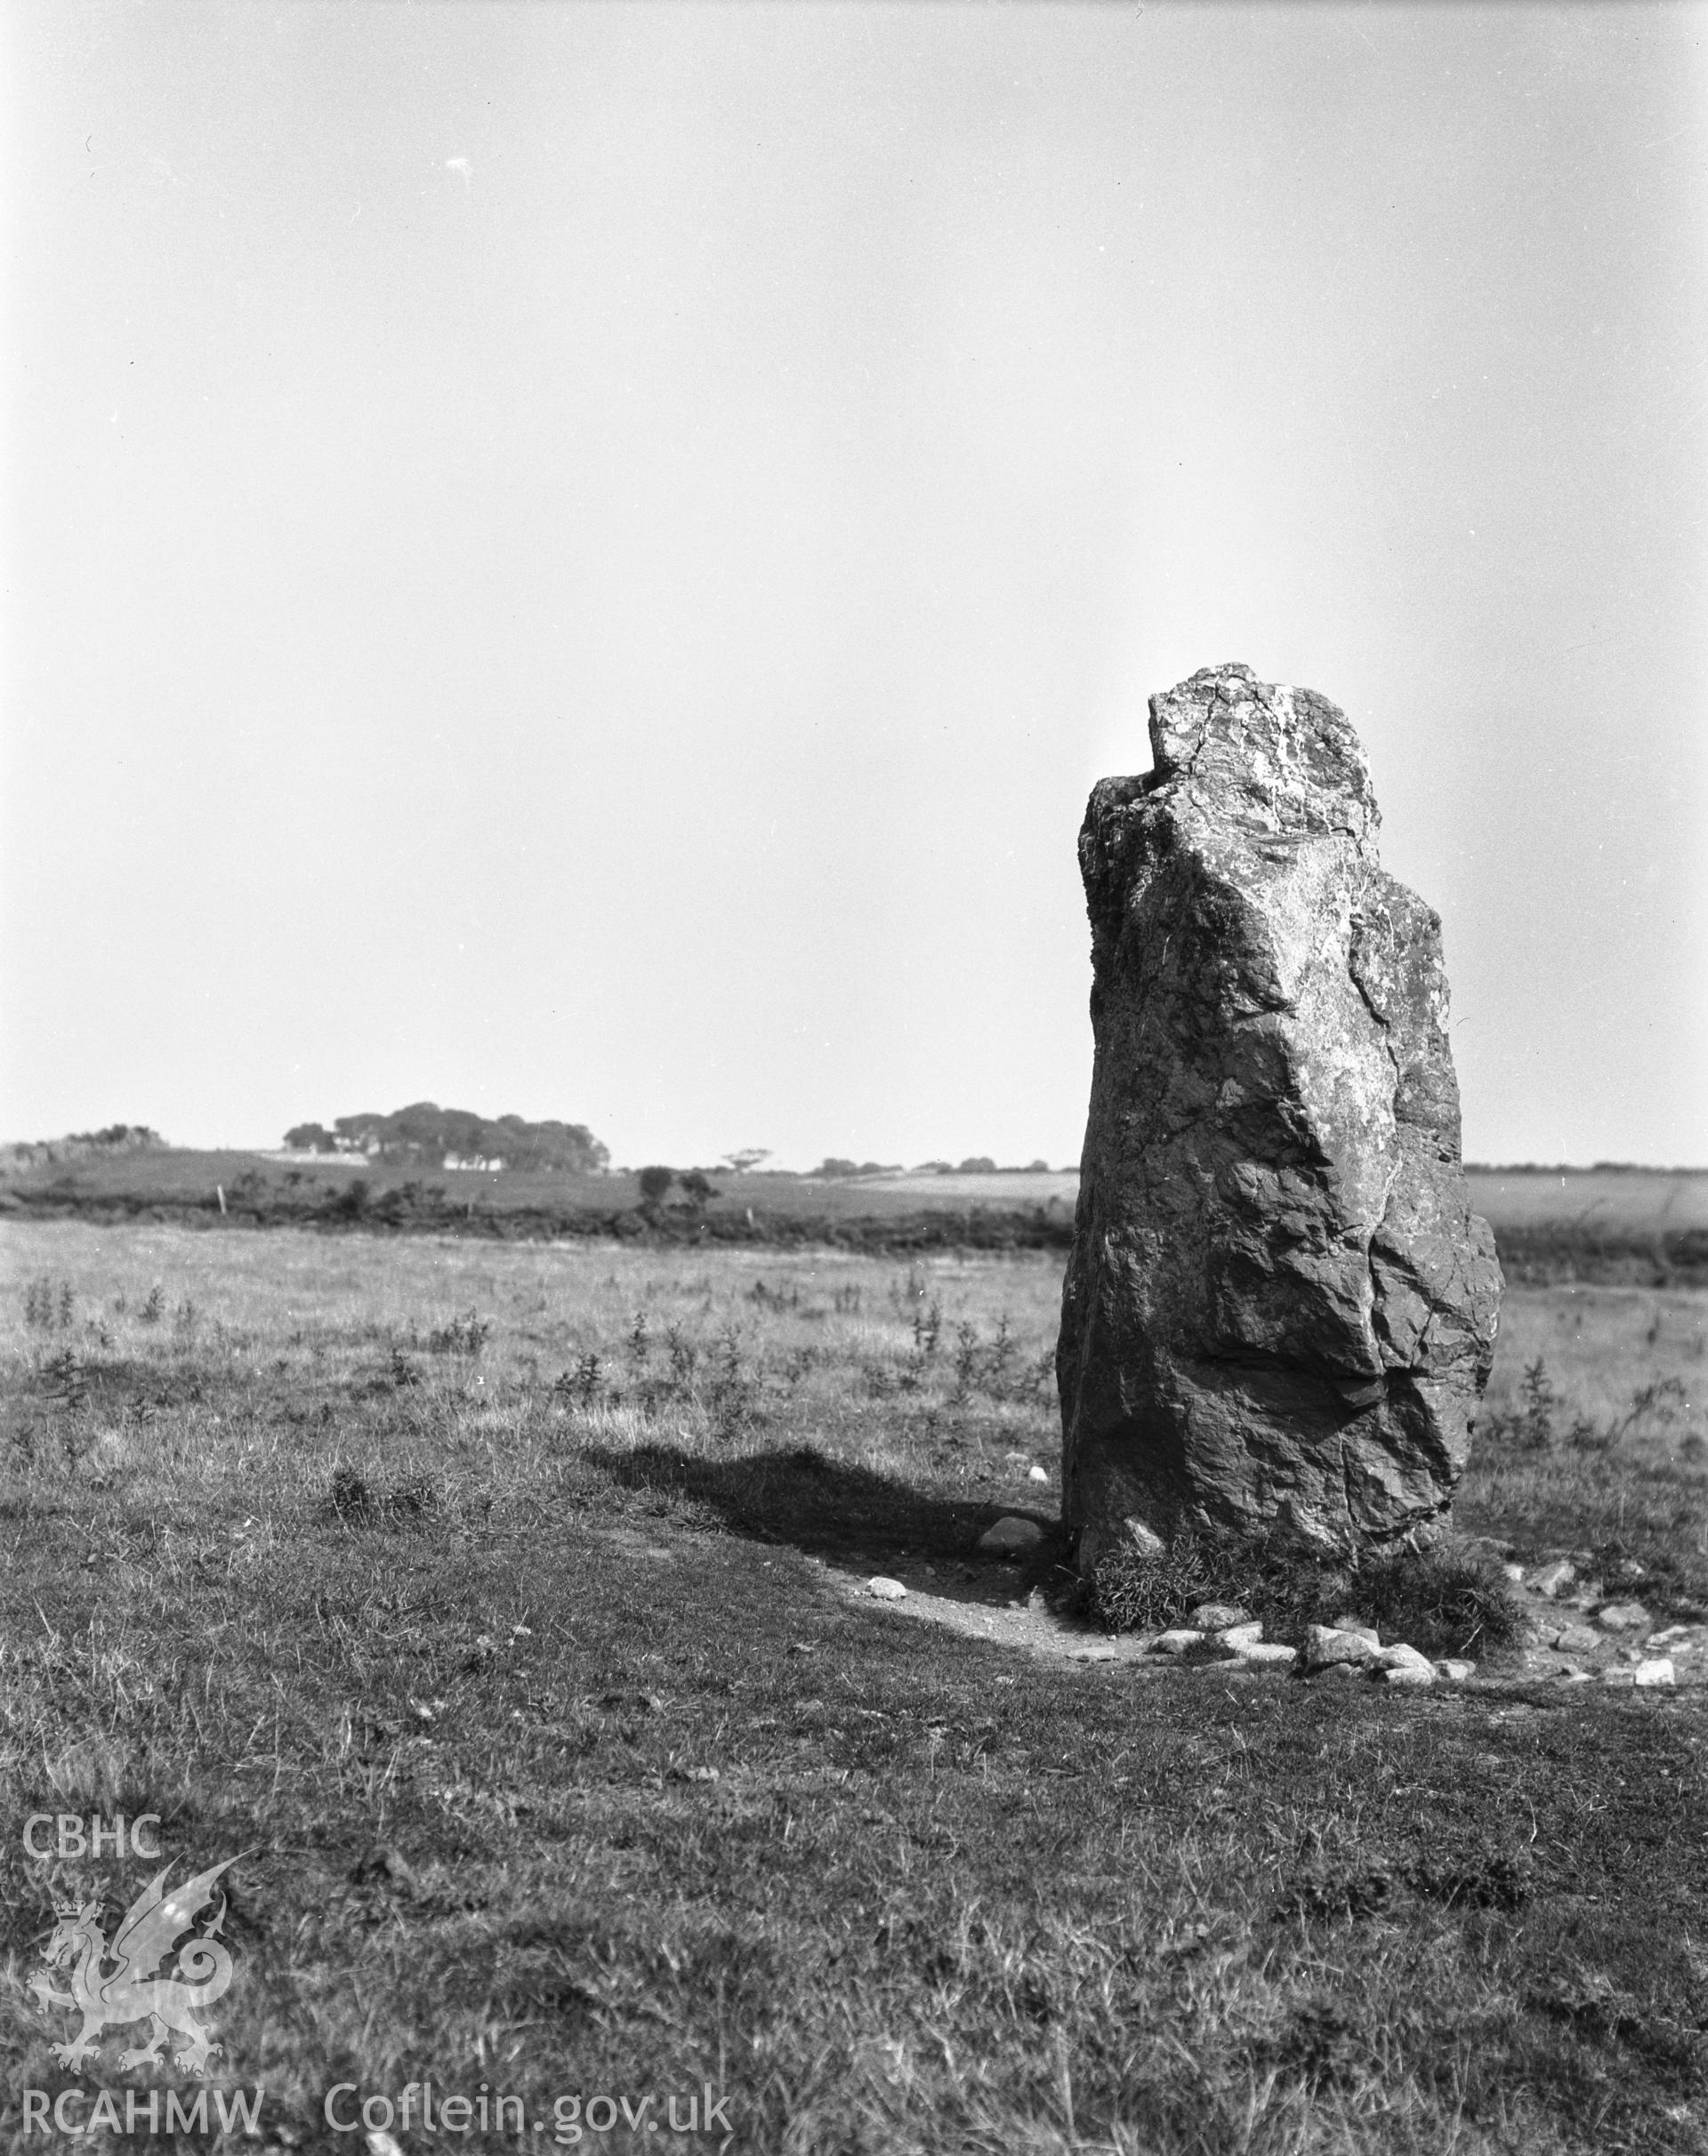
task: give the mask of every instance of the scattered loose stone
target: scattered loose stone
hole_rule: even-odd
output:
[[[1591,1653],[1601,1644],[1600,1637],[1591,1627],[1581,1625],[1571,1625],[1559,1629],[1553,1643],[1559,1651],[1569,1654],[1580,1654]]]
[[[1534,1593],[1548,1598],[1553,1598],[1575,1581],[1577,1575],[1575,1568],[1568,1559],[1559,1559],[1540,1568],[1530,1575],[1529,1585]]]
[[[1433,1663],[1416,1648],[1403,1643],[1397,1643],[1381,1650],[1372,1659],[1373,1669],[1387,1675],[1398,1670],[1409,1670],[1415,1674],[1427,1671],[1430,1681],[1433,1681],[1435,1671]]]
[[[1502,1565],[1500,1569],[1503,1577],[1511,1584],[1520,1584],[1526,1577],[1525,1568],[1522,1565],[1509,1562]]]
[[[1042,1541],[1043,1531],[1036,1521],[1011,1515],[999,1519],[979,1537],[977,1547],[982,1554],[997,1556],[1014,1556],[1031,1549]]]
[[[1376,1629],[1353,1614],[1344,1613],[1332,1620],[1332,1629],[1367,1638],[1374,1645],[1380,1645],[1379,1634]]]
[[[875,1576],[867,1581],[866,1592],[873,1597],[886,1601],[898,1601],[906,1597],[908,1591],[902,1582],[888,1576]]]
[[[1118,1650],[1110,1643],[1100,1642],[1075,1650],[1071,1657],[1075,1661],[1085,1662],[1105,1662],[1120,1659]]]
[[[1698,1644],[1696,1637],[1701,1628],[1680,1623],[1652,1634],[1644,1644],[1651,1650],[1669,1645],[1692,1645]]]
[[[1379,1651],[1376,1640],[1368,1632],[1354,1632],[1340,1628],[1314,1625],[1308,1627],[1305,1656],[1306,1667],[1313,1671],[1339,1664],[1363,1664]]]
[[[1047,1484],[1050,1478],[1048,1471],[1040,1464],[1035,1463],[1027,1469],[1027,1479],[1031,1482],[1040,1484]]]
[[[1302,1668],[1305,1674],[1330,1678],[1359,1676],[1404,1687],[1428,1686],[1441,1678],[1462,1683],[1477,1674],[1477,1662],[1454,1657],[1434,1662],[1411,1645],[1398,1641],[1383,1647],[1376,1629],[1350,1616],[1341,1624],[1309,1626],[1303,1658],[1293,1646],[1262,1640],[1263,1625],[1230,1603],[1196,1605],[1187,1622],[1131,1644],[1169,1666],[1217,1666],[1229,1674]],[[1116,1649],[1100,1645],[1078,1650],[1074,1660],[1100,1661],[1118,1659]]]
[[[1649,1613],[1640,1602],[1607,1604],[1598,1613],[1596,1621],[1605,1630],[1623,1630],[1648,1629],[1654,1622]]]
[[[1676,1681],[1674,1666],[1671,1658],[1644,1659],[1638,1663],[1632,1674],[1632,1681],[1638,1687],[1662,1687],[1673,1685]]]

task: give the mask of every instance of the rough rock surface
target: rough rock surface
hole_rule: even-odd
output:
[[[1260,683],[1244,665],[1204,671],[1151,703],[1153,774],[1102,781],[1092,793],[1079,845],[1093,942],[1095,1069],[1057,1360],[1064,1420],[1064,1508],[1084,1570],[1124,1533],[1171,1533],[1183,1520],[1289,1531],[1309,1544],[1347,1550],[1430,1539],[1447,1514],[1490,1365],[1502,1282],[1490,1231],[1467,1203],[1438,916],[1379,865],[1376,807],[1358,742],[1344,715],[1312,691]]]
[[[1365,1630],[1352,1631],[1311,1624],[1308,1629],[1305,1658],[1307,1669],[1314,1671],[1343,1662],[1371,1663],[1382,1650],[1375,1636]]]
[[[1043,1540],[1043,1530],[1036,1521],[1020,1516],[1010,1515],[1000,1518],[979,1537],[977,1548],[983,1554],[1007,1557],[1021,1556],[1033,1549]]]

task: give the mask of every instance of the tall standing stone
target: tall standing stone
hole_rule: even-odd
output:
[[[1095,1069],[1057,1362],[1064,1425],[1064,1504],[1083,1572],[1122,1533],[1170,1535],[1181,1522],[1280,1531],[1341,1552],[1430,1538],[1447,1514],[1492,1358],[1502,1282],[1490,1229],[1468,1206],[1438,915],[1379,865],[1376,804],[1356,733],[1338,709],[1310,690],[1259,683],[1247,667],[1226,664],[1151,699],[1152,774],[1102,781],[1092,794],[1079,848],[1092,932]]]

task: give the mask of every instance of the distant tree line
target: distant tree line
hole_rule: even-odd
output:
[[[0,1146],[0,1163],[15,1167],[46,1164],[109,1154],[165,1148],[166,1141],[149,1126],[117,1123],[100,1130],[71,1134],[49,1141],[23,1142]]]
[[[337,1118],[330,1130],[317,1122],[302,1123],[285,1132],[285,1145],[297,1150],[359,1155],[392,1163],[437,1168],[502,1165],[508,1170],[595,1172],[608,1165],[608,1149],[584,1126],[554,1121],[530,1122],[513,1114],[491,1119],[422,1101],[389,1114],[362,1114]]]
[[[1049,1163],[1042,1159],[1033,1160],[1025,1170],[1001,1168],[992,1156],[969,1156],[957,1164],[943,1160],[931,1160],[919,1164],[913,1173],[960,1174],[1026,1172],[1049,1172]],[[905,1172],[901,1163],[858,1162],[838,1156],[828,1156],[809,1174],[817,1179],[839,1179],[877,1174],[897,1174]]]

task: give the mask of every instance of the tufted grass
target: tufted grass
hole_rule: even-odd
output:
[[[1044,1257],[895,1261],[205,1233],[67,1222],[7,1226],[0,1293],[0,1787],[4,1787],[0,2140],[20,2143],[21,2090],[68,2086],[28,1992],[57,1895],[100,1895],[110,1925],[150,1868],[27,1857],[18,1834],[32,1812],[156,1811],[181,1868],[240,1852],[226,1926],[240,1979],[212,2016],[230,2079],[264,2090],[259,2146],[363,2149],[324,2121],[326,2090],[515,2096],[543,2131],[475,2130],[461,2146],[721,2146],[722,2135],[572,2130],[592,2096],[724,2099],[735,2151],[964,2152],[1698,2151],[1708,2133],[1708,1831],[1702,1710],[1689,1699],[1531,1690],[1395,1698],[1257,1677],[1048,1663],[920,1624],[838,1586],[904,1564],[947,1591],[1002,1598],[1015,1578],[970,1556],[995,1511],[1053,1511],[1053,1405],[1043,1376],[1059,1273]],[[1690,1592],[1703,1565],[1702,1299],[1599,1290],[1511,1298],[1494,1405],[1524,1408],[1524,1371],[1543,1356],[1556,1401],[1545,1444],[1496,1443],[1467,1483],[1465,1525],[1539,1550],[1622,1534]],[[1672,1376],[1685,1388],[1603,1448],[1569,1442],[1577,1419],[1611,1428],[1640,1392]]]

